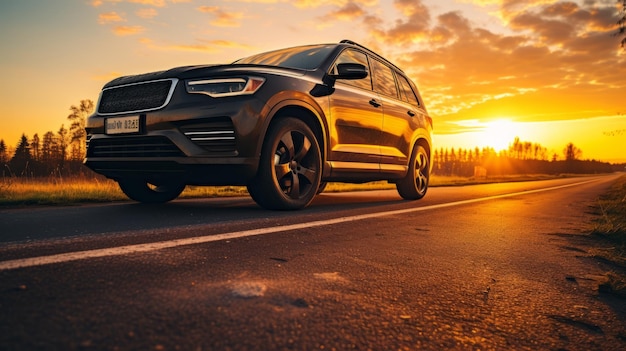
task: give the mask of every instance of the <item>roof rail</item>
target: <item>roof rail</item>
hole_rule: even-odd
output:
[[[341,40],[340,43],[347,44],[349,44],[357,46],[367,50],[371,52],[375,52],[360,44],[348,39],[343,39],[345,40]]]
[[[343,44],[348,44],[352,45],[357,46],[370,52],[377,56],[381,59],[387,62],[393,66],[397,69],[404,73],[402,69],[401,69],[397,66],[374,51],[360,44],[348,39],[344,39],[339,42]]]

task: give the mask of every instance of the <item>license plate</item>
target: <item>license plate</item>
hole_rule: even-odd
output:
[[[125,117],[107,118],[105,122],[105,130],[106,134],[115,134],[134,133],[138,133],[140,130],[140,116],[128,116],[130,117]]]

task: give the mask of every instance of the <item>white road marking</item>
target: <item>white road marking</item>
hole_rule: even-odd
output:
[[[83,251],[72,252],[60,254],[4,261],[0,261],[0,271],[58,263],[102,257],[116,256],[160,250],[168,248],[234,239],[316,227],[325,226],[380,217],[432,210],[449,207],[464,205],[496,199],[542,192],[577,186],[595,181],[595,179],[582,182],[552,187],[491,196],[434,205],[353,216],[274,227],[269,227],[226,233],[149,243]]]

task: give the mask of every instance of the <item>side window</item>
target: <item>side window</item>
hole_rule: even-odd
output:
[[[336,69],[336,65],[342,63],[356,63],[364,65],[365,67],[369,67],[367,57],[364,53],[355,50],[347,49],[340,54],[332,68],[334,72]],[[350,85],[369,90],[372,90],[371,74],[365,78],[356,80],[341,80],[342,83]]]
[[[375,91],[387,96],[398,98],[398,94],[394,77],[393,70],[388,66],[377,60],[372,60],[373,71],[374,89]]]
[[[402,75],[398,74],[397,77],[398,77],[401,99],[415,106],[421,106],[407,78]]]

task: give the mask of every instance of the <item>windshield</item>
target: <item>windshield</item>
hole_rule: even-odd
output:
[[[259,54],[235,61],[234,64],[253,64],[264,65],[310,70],[317,69],[335,47],[335,45],[317,45],[313,46],[306,46],[283,49]]]

